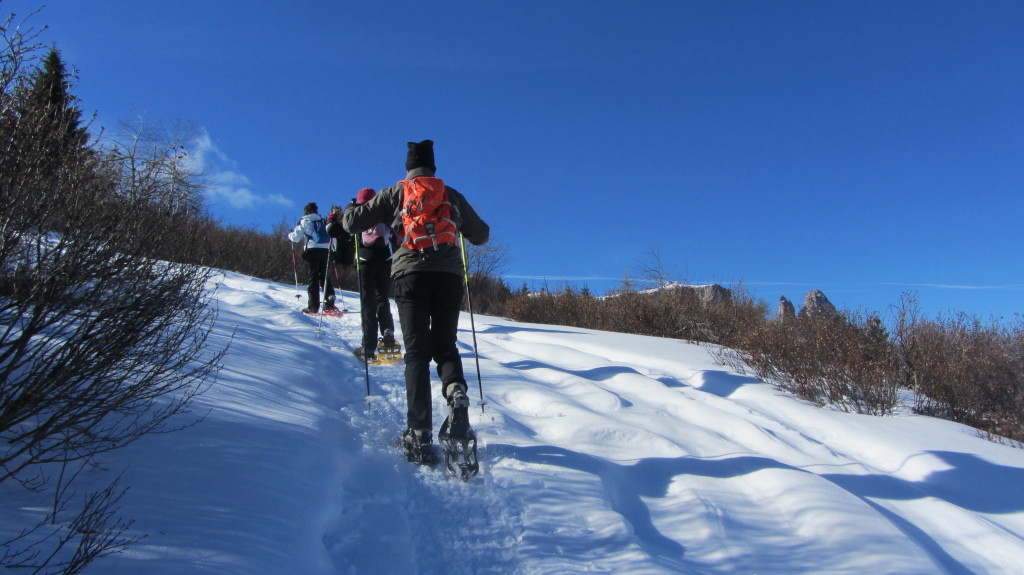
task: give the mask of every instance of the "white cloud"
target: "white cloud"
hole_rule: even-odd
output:
[[[219,149],[205,129],[200,129],[200,133],[192,142],[190,146],[191,150],[187,157],[195,169],[205,174],[209,185],[207,193],[208,199],[215,204],[226,204],[237,209],[251,209],[264,205],[277,205],[287,207],[293,206],[293,202],[280,194],[258,194],[251,189],[252,183],[247,176],[237,171],[236,163]]]

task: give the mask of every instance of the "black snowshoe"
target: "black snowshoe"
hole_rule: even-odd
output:
[[[401,439],[401,445],[406,455],[408,461],[415,464],[432,467],[438,463],[438,458],[433,448],[431,433],[429,430],[418,430],[406,429],[403,433]]]
[[[461,386],[450,395],[448,400],[449,414],[442,425],[438,435],[438,439],[444,458],[446,468],[451,475],[466,482],[480,471],[477,456],[477,442],[475,433],[469,425],[468,414],[469,400]]]

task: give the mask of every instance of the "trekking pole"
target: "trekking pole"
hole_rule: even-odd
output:
[[[293,266],[293,270],[295,279],[295,283],[297,292],[295,297],[298,299],[301,299],[301,291],[300,291],[298,278],[296,260],[294,244],[291,250],[291,258]]]
[[[353,238],[355,249],[355,261],[357,280],[357,287],[360,297],[360,315],[362,315],[362,296],[361,273],[360,275],[361,266],[359,252],[359,233],[353,234]],[[368,368],[369,364],[366,357],[365,348],[362,349],[366,386],[366,397],[369,398],[371,393],[370,388],[369,370]]]
[[[481,411],[483,414],[485,403],[482,387],[482,379],[480,369],[478,347],[475,328],[475,323],[469,279],[468,268],[464,236],[460,233],[460,240],[464,270],[464,274],[469,312],[470,314],[473,345],[475,361],[481,405]]]

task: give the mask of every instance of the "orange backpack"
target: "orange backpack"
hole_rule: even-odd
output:
[[[421,252],[421,258],[433,251],[456,244],[457,238],[457,226],[452,217],[452,208],[449,202],[444,182],[440,178],[420,176],[411,180],[404,180],[400,182],[404,185],[403,200],[401,215],[404,231],[404,244],[407,248]]]

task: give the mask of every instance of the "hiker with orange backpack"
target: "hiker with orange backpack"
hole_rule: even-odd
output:
[[[382,190],[366,203],[348,207],[343,216],[343,226],[351,233],[360,233],[380,223],[389,224],[401,243],[392,256],[392,289],[398,309],[405,350],[405,376],[407,392],[407,428],[403,433],[403,446],[410,462],[433,466],[438,460],[431,443],[433,434],[430,364],[433,359],[441,384],[441,391],[449,406],[449,415],[438,434],[464,441],[472,440],[475,459],[475,438],[469,424],[467,386],[457,344],[457,331],[464,290],[464,264],[458,244],[459,233],[474,246],[488,242],[490,230],[463,195],[435,176],[436,169],[432,140],[407,144],[406,179]]]

